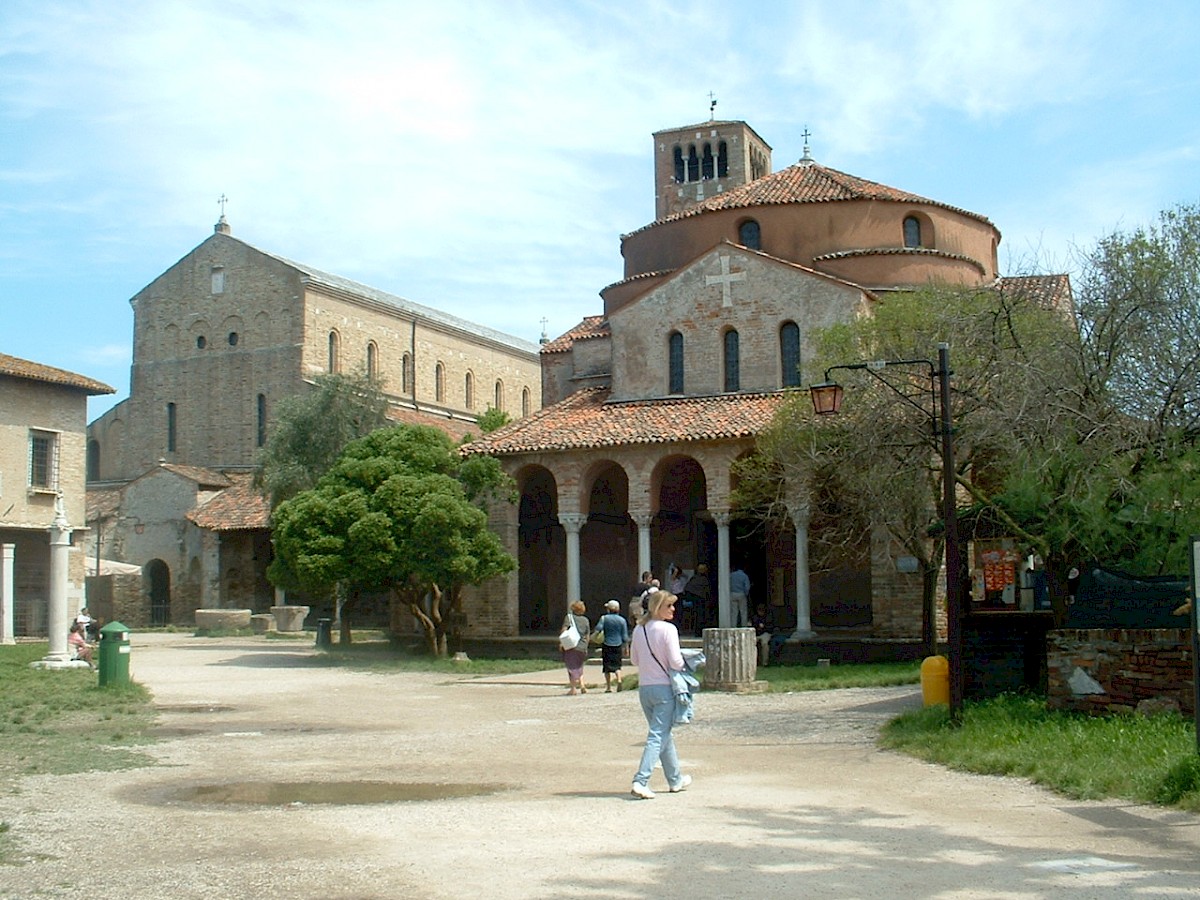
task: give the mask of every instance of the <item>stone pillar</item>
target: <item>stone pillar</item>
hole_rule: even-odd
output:
[[[15,544],[1,544],[0,549],[0,644],[15,644],[14,627],[15,589],[14,585],[15,559]]]
[[[806,502],[798,502],[788,506],[795,531],[796,582],[795,587],[797,624],[794,637],[815,637],[811,625],[810,577],[808,555],[808,527],[810,520],[810,505]]]
[[[761,692],[768,690],[768,683],[756,679],[758,655],[758,642],[753,628],[712,628],[703,630],[703,641],[706,660],[703,670],[703,687],[707,689],[746,693]]]
[[[54,519],[50,527],[50,573],[48,623],[49,652],[42,662],[51,666],[69,663],[67,602],[71,529],[67,520],[61,492],[56,499]]]
[[[222,608],[228,598],[223,597],[220,563],[220,532],[204,529],[200,529],[200,552],[201,570],[199,590],[200,594],[200,608],[211,609]],[[186,567],[187,553],[183,553],[180,565]]]
[[[731,516],[728,510],[714,511],[710,512],[717,527],[718,541],[718,569],[716,577],[718,604],[718,624],[721,629],[731,628],[733,622],[730,591],[730,547],[729,526]]]
[[[638,528],[638,571],[634,578],[640,578],[642,572],[652,571],[651,556],[651,538],[650,527],[654,516],[647,512],[629,513]]]
[[[560,513],[558,518],[566,533],[566,576],[567,602],[568,610],[572,603],[581,599],[580,564],[580,556],[579,533],[586,519],[581,513]]]

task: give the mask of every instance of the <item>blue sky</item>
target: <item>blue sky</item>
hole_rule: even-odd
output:
[[[1053,0],[990,2],[755,2],[473,2],[121,0],[6,0],[0,7],[0,351],[75,371],[111,384],[118,394],[89,402],[90,418],[127,394],[133,332],[129,297],[211,234],[223,193],[234,235],[267,250],[534,341],[545,325],[552,337],[601,309],[597,291],[623,275],[618,239],[653,219],[652,132],[707,120],[711,90],[718,118],[746,120],[773,147],[776,170],[800,159],[807,126],[814,158],[825,165],[987,215],[1002,231],[1001,266],[1007,273],[1074,270],[1076,253],[1109,231],[1146,224],[1167,206],[1200,202],[1200,4]]]

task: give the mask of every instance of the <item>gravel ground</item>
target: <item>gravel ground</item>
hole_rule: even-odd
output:
[[[0,821],[8,823],[22,859],[0,869],[0,897],[181,898],[695,898],[700,897],[1103,898],[1200,896],[1200,817],[1125,804],[1067,802],[1019,780],[963,775],[875,749],[880,723],[921,702],[916,688],[858,689],[796,694],[701,694],[696,723],[676,732],[684,767],[696,780],[689,791],[638,802],[627,794],[645,730],[634,692],[567,697],[561,671],[477,680],[347,671],[319,666],[310,646],[256,639],[214,640],[178,635],[135,636],[130,671],[156,696],[163,739],[151,749],[155,765],[114,773],[28,778],[0,801]],[[588,681],[603,681],[590,666]]]

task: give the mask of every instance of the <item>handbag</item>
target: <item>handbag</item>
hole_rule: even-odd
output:
[[[589,638],[589,643],[598,646],[603,644],[605,639],[605,631],[602,626],[603,618],[597,622],[597,627],[591,634]]]
[[[581,637],[573,615],[568,615],[568,623],[559,637],[560,646],[564,651],[576,648],[580,641]]]

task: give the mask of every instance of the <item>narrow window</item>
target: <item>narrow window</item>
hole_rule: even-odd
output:
[[[707,143],[703,147],[702,167],[702,177],[706,180],[711,180],[714,176],[714,159],[711,144]]]
[[[58,436],[55,432],[30,430],[29,484],[32,489],[42,491],[55,491],[58,485]]]
[[[473,409],[475,405],[474,388],[474,381],[472,372],[468,372],[465,377],[465,405],[467,409]]]
[[[205,349],[207,345],[207,341],[205,336],[202,335],[197,337],[196,342],[196,347],[201,350]]]
[[[669,394],[682,394],[684,390],[684,372],[683,335],[677,331],[673,331],[669,337]]]
[[[757,250],[761,250],[761,234],[760,227],[757,221],[751,219],[744,222],[739,226],[738,233],[738,242],[742,245],[750,249]]]
[[[799,329],[797,324],[793,322],[786,322],[780,330],[781,383],[783,387],[800,387],[800,360]]]
[[[525,387],[522,391],[522,416],[528,416],[531,411],[531,396],[529,388]]]
[[[402,393],[408,394],[412,392],[412,356],[408,353],[404,353],[402,357],[402,372],[401,376],[402,382]]]
[[[700,161],[695,146],[691,145],[689,148],[688,159],[688,167],[687,180],[691,182],[699,181],[699,171]]]
[[[177,417],[176,404],[172,402],[167,404],[167,452],[175,452],[177,440]]]
[[[99,442],[95,440],[90,440],[87,446],[86,479],[89,481],[96,481],[100,480],[100,447]]]
[[[224,292],[225,286],[225,271],[223,267],[212,267],[211,272],[211,292],[214,294],[220,294]]]
[[[378,380],[378,372],[377,368],[378,364],[377,360],[378,352],[376,343],[371,341],[367,343],[366,354],[366,360],[367,378],[372,381]]]
[[[339,356],[340,348],[340,340],[337,330],[329,332],[328,341],[328,352],[327,371],[330,373],[338,373],[340,366]]]
[[[681,146],[676,146],[673,151],[674,163],[674,175],[676,183],[684,183],[685,179],[685,165]]]
[[[725,391],[732,392],[740,390],[739,336],[736,330],[731,329],[724,334],[724,375]]]
[[[267,420],[267,414],[266,399],[265,395],[261,393],[257,395],[256,404],[256,415],[257,419],[256,438],[256,446],[263,447],[266,442]]]
[[[728,158],[726,142],[722,141],[718,144],[717,169],[717,177],[724,177],[728,175]]]
[[[921,229],[921,224],[917,217],[913,216],[908,216],[903,221],[904,246],[907,248],[918,248],[922,246]]]
[[[503,383],[501,380],[497,380],[495,384],[494,397],[494,408],[502,412],[504,409],[504,394]]]
[[[444,365],[440,361],[436,364],[435,371],[435,402],[444,402],[445,394],[445,386],[444,382],[445,372]]]
[[[239,336],[237,332],[230,332],[227,339],[229,346],[237,346],[239,340]]]

